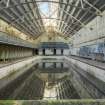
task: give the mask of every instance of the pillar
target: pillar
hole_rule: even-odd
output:
[[[54,55],[56,55],[56,49],[54,47]]]
[[[64,52],[62,48],[61,51],[61,55],[64,55]]]
[[[45,55],[45,49],[43,49],[43,55]]]

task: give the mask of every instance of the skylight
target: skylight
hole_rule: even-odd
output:
[[[57,3],[53,3],[53,2],[39,2],[37,3],[39,8],[39,11],[41,15],[41,17],[44,24],[44,26],[48,27],[48,26],[52,26],[56,28],[57,25],[58,4]],[[55,0],[52,1],[55,1]],[[50,1],[50,0],[49,0]],[[57,0],[56,0],[57,1]]]

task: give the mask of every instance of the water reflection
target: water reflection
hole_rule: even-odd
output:
[[[71,64],[71,63],[64,60],[54,59],[40,59],[42,60],[38,60],[34,66],[28,70],[26,72],[22,73],[23,71],[21,70],[18,72],[12,74],[6,78],[4,78],[1,80],[0,81],[0,99],[42,99],[78,99],[82,98],[82,99],[86,98],[87,99],[91,98],[97,99],[101,98],[105,98],[105,83],[91,75],[85,71],[80,69],[80,68],[75,65]]]
[[[55,82],[56,84],[57,80],[58,80],[62,78],[66,75],[69,75],[69,68],[68,64],[63,61],[55,60],[42,60],[36,64],[36,66],[40,73],[40,78],[44,78],[42,79],[50,83],[51,83],[52,80],[53,84]]]
[[[59,62],[53,61],[54,62],[45,61],[41,61],[41,62],[36,64],[38,69],[42,72],[55,73],[67,72],[68,70],[69,69],[67,64],[63,62]]]
[[[39,73],[38,74],[37,76],[42,79],[46,83],[44,95],[44,99],[50,99],[48,98],[53,99],[57,99],[57,89],[56,91],[58,83],[64,78],[65,78],[65,77],[70,75],[69,68],[68,64],[66,63],[64,62],[66,61],[61,60],[63,61],[56,59],[49,59],[51,60],[47,59],[44,59],[42,60],[36,64],[37,69]]]
[[[86,72],[87,71],[82,70],[75,65],[74,65],[69,62],[67,62],[63,60],[49,60],[45,59],[47,60],[42,60],[38,63],[36,64],[38,69],[40,72],[39,78],[40,78],[46,82],[46,89],[50,89],[48,90],[55,88],[56,90],[56,98],[59,99],[71,99],[88,98],[93,98],[97,99],[101,98],[105,98],[105,83],[104,83],[98,79]],[[50,92],[51,94],[51,91]]]

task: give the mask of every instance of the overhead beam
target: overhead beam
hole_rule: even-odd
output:
[[[98,13],[99,14],[103,13],[97,8],[86,0],[82,0],[91,7],[95,9]]]
[[[42,1],[44,0],[36,0],[34,1],[30,1],[14,4],[16,5],[8,6],[9,7],[4,7],[1,9],[0,10],[0,11],[4,9],[11,8],[18,6],[27,4],[37,2],[37,3],[40,2],[38,3],[43,2],[48,2],[53,3],[62,4],[66,6],[69,6],[74,7],[78,9],[86,10],[86,11],[90,8],[84,8],[76,6],[70,3],[68,3],[57,1],[49,0],[51,1],[46,0]],[[97,9],[95,8],[94,8],[95,10]],[[91,10],[91,12],[92,12],[92,11]]]
[[[71,15],[73,16],[74,16],[74,13],[76,9],[77,8],[73,8],[70,14],[72,14],[70,15],[69,16],[69,19],[70,17],[73,23],[73,19],[72,19]],[[78,5],[80,1],[81,0],[77,0],[74,5],[77,6],[78,6]],[[68,16],[68,13],[67,15],[64,11],[63,11],[67,16]],[[72,25],[72,24],[71,23],[71,25]],[[62,27],[61,28],[62,30]]]
[[[83,18],[88,12],[88,10],[79,20],[81,21]],[[84,23],[85,23],[95,14],[92,14],[91,17],[88,18]],[[94,5],[99,1],[97,0],[92,4]],[[89,27],[85,26],[90,29],[92,27]],[[73,29],[77,26],[75,25]],[[90,10],[92,8],[91,6]],[[76,15],[76,17],[77,17],[77,16]],[[73,30],[72,31],[73,33]]]

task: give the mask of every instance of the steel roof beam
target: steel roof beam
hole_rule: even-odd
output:
[[[35,0],[32,0],[34,9],[36,10],[38,16],[40,16],[39,9]],[[43,22],[41,20],[39,25],[40,29],[40,31],[45,29],[43,28],[45,27],[40,27],[40,25],[43,25]],[[34,15],[34,11],[32,11],[33,13],[34,18],[35,16]],[[35,1],[35,2],[34,3],[34,1]],[[31,7],[31,9],[32,9],[32,8]],[[35,19],[36,21],[36,18]]]
[[[33,17],[32,13],[32,9],[31,12],[30,10],[30,8],[28,4],[25,6],[22,7],[27,11],[28,8],[28,12],[29,10],[30,12],[27,14],[27,17],[26,16],[23,17],[26,17],[26,19],[28,17],[29,18],[28,23],[29,21],[32,27],[33,25],[35,32],[36,30],[36,24],[33,22],[29,20]],[[29,7],[27,8],[25,7]]]
[[[20,19],[20,15],[16,14],[19,13],[13,10],[11,10],[15,12],[14,13],[18,16],[19,16]],[[37,28],[33,29],[36,30],[36,29]],[[32,32],[32,31],[33,30],[29,31]],[[31,23],[30,24],[32,27]],[[12,12],[11,11],[11,13],[12,13]],[[9,15],[10,15],[10,14],[9,13]],[[27,20],[27,22],[28,22],[28,21]],[[32,23],[33,25],[33,22]],[[29,30],[29,29],[28,28],[28,30]],[[30,32],[30,34],[31,34],[31,33]],[[34,34],[35,34],[35,33],[34,32]]]
[[[50,1],[46,0],[42,1],[43,0],[39,1],[40,0],[36,1],[38,0],[34,1],[30,1],[21,3],[18,3],[12,6],[4,7],[1,9],[0,8],[0,12],[2,9],[12,8],[18,6],[32,3],[37,2],[48,2],[55,3],[62,4],[66,6],[69,6],[74,7],[78,9],[82,9],[82,10],[86,11],[90,8],[84,8],[73,5],[70,3],[61,2],[55,1]],[[93,13],[95,12],[89,11]],[[95,8],[95,10],[96,10],[96,9]]]
[[[69,15],[70,19],[72,14],[73,17],[74,12],[76,9],[77,8],[73,8],[71,12],[71,15]],[[78,0],[75,2],[75,6],[78,6],[79,2],[79,0]],[[66,15],[68,15],[67,13]],[[64,11],[64,13],[65,13],[65,12]],[[62,28],[62,27],[61,26],[61,28]]]
[[[91,6],[91,8],[92,8],[92,7]],[[74,28],[75,28],[75,27],[74,26]]]
[[[98,13],[100,15],[103,13],[97,8],[86,0],[82,0],[91,7],[95,9]]]
[[[37,22],[37,28],[40,32],[40,27],[37,21],[35,23],[34,19],[35,21],[35,17],[32,11],[32,8],[27,4],[28,6],[28,10],[30,10],[31,8],[31,12],[29,12],[30,19],[28,20],[32,22],[30,23],[32,23],[35,27]],[[35,29],[33,30],[36,30],[36,26]],[[36,6],[35,10],[37,8]],[[32,20],[33,17],[33,21],[30,20]]]
[[[88,11],[80,18],[80,22],[84,16],[88,13]],[[97,0],[94,2],[94,5],[99,1]],[[87,21],[94,15],[94,13],[91,17],[86,20]],[[90,7],[90,9],[91,9],[91,8]],[[74,28],[75,28],[75,27],[74,26]],[[90,28],[90,27],[89,26],[89,28]],[[73,31],[73,30],[72,29],[72,31]]]

